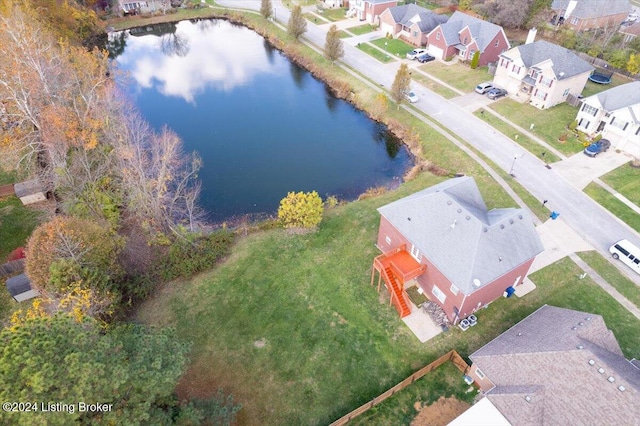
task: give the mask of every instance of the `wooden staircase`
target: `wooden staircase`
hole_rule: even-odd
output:
[[[388,288],[392,295],[392,299],[396,308],[400,314],[401,318],[408,316],[412,312],[408,305],[404,297],[403,293],[403,289],[393,273],[389,266],[382,271],[382,275],[385,282]]]

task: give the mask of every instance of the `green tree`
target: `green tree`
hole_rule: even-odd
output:
[[[271,0],[261,0],[261,4],[260,11],[261,15],[266,19],[269,19],[273,14],[273,9]]]
[[[302,12],[302,9],[300,5],[295,5],[291,13],[290,18],[288,22],[287,29],[288,34],[295,38],[297,40],[300,36],[306,32],[307,28],[307,24]]]
[[[316,191],[311,192],[289,192],[285,198],[280,201],[280,205],[278,211],[278,217],[280,221],[285,228],[292,228],[309,229],[317,227],[320,223],[322,219],[323,209],[323,204],[321,198]]]
[[[470,65],[471,70],[472,69],[476,69],[477,68],[479,64],[479,60],[480,52],[477,50],[476,50],[473,55]]]
[[[628,61],[626,65],[626,70],[632,74],[636,74],[640,73],[640,58],[637,57],[636,54],[631,54]]]
[[[75,321],[71,316],[59,314],[53,317],[29,319],[20,325],[6,328],[0,334],[0,400],[5,401],[20,401],[69,404],[76,404],[74,412],[42,412],[42,407],[36,412],[0,412],[0,424],[41,425],[66,425],[78,422],[85,424],[161,424],[156,407],[175,404],[172,394],[186,364],[187,347],[178,341],[171,330],[151,330],[141,326],[119,326],[104,332],[95,320]],[[106,411],[79,412],[78,402],[106,404]]]
[[[408,67],[406,63],[402,63],[399,68],[397,72],[394,80],[391,87],[390,95],[393,101],[397,103],[399,110],[400,104],[405,100],[405,95],[410,89],[411,76]]]
[[[324,52],[326,58],[332,62],[332,63],[344,56],[344,52],[343,43],[340,38],[338,29],[336,25],[332,25],[327,33]]]
[[[621,69],[625,68],[629,59],[628,53],[627,51],[618,49],[619,50],[608,51],[605,56],[605,60],[610,63],[613,67]]]
[[[459,0],[458,4],[458,8],[461,10],[470,10],[473,4],[473,0]]]

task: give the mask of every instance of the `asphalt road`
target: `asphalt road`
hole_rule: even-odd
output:
[[[513,173],[520,184],[540,200],[549,200],[547,207],[560,213],[560,217],[575,231],[605,256],[609,258],[608,247],[616,241],[625,237],[640,248],[640,235],[582,192],[576,189],[552,168],[548,170],[540,160],[478,118],[442,97],[413,81],[412,86],[420,95],[420,100],[412,105],[421,110],[452,132],[480,151],[505,171]],[[345,54],[342,60],[346,65],[363,74],[382,86],[390,88],[400,63],[383,64],[351,45],[344,43]],[[325,44],[326,32],[314,24],[308,22],[308,30],[302,38],[321,48]],[[218,3],[225,6],[259,10],[261,0],[222,0]],[[273,1],[277,21],[285,26],[291,13],[278,1]],[[640,286],[640,277],[629,272],[628,276]]]

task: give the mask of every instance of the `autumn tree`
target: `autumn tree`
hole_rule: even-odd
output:
[[[476,6],[478,11],[492,22],[507,28],[520,28],[526,23],[529,18],[529,12],[534,0],[496,0],[485,2]]]
[[[393,101],[397,103],[399,109],[401,103],[404,101],[406,92],[409,92],[410,88],[411,77],[410,72],[406,63],[402,63],[399,68],[396,74],[390,90],[390,95]]]
[[[628,61],[626,65],[626,69],[629,73],[633,74],[637,74],[640,73],[640,58],[638,58],[636,54],[631,54]]]
[[[336,25],[332,25],[327,33],[324,51],[325,57],[333,63],[344,56],[344,52],[343,43],[340,38],[339,31]]]
[[[292,10],[287,26],[287,33],[297,40],[303,34],[307,31],[307,24],[305,19],[303,15],[302,9],[300,5],[295,5]]]
[[[316,191],[311,192],[289,192],[287,196],[280,201],[280,205],[278,211],[278,217],[280,221],[285,228],[312,229],[318,226],[322,220],[323,208],[322,200]]]
[[[124,244],[123,239],[114,234],[108,226],[92,221],[71,217],[59,216],[35,229],[27,244],[25,263],[26,272],[34,286],[43,294],[54,309],[68,307],[78,307],[79,298],[84,297],[89,306],[81,311],[89,315],[97,315],[103,313],[117,297],[117,290],[113,285],[121,276],[122,270],[118,262],[118,256]],[[69,295],[78,296],[67,300],[67,305],[60,305],[60,301]]]
[[[271,0],[261,0],[261,4],[260,11],[261,15],[266,19],[269,19],[273,14],[273,8]]]
[[[76,404],[81,401],[88,403],[112,404],[109,411],[94,411],[54,412],[30,412],[0,412],[0,423],[32,425],[38,424],[61,425],[76,424],[167,424],[166,407],[178,405],[172,396],[178,379],[185,369],[187,348],[177,340],[172,330],[152,330],[141,326],[125,325],[112,327],[105,332],[95,320],[86,318],[80,323],[69,315],[59,314],[52,317],[37,317],[4,329],[0,335],[0,399],[13,402],[18,395],[26,401]]]

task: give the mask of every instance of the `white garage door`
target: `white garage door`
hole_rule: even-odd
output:
[[[433,56],[439,59],[443,59],[443,50],[440,48],[434,45],[429,45],[428,48],[428,52]]]
[[[387,34],[391,34],[392,36],[396,36],[395,35],[393,32],[393,25],[391,25],[387,23],[382,23],[380,27],[381,31],[382,29],[382,35],[383,33],[386,37]]]

